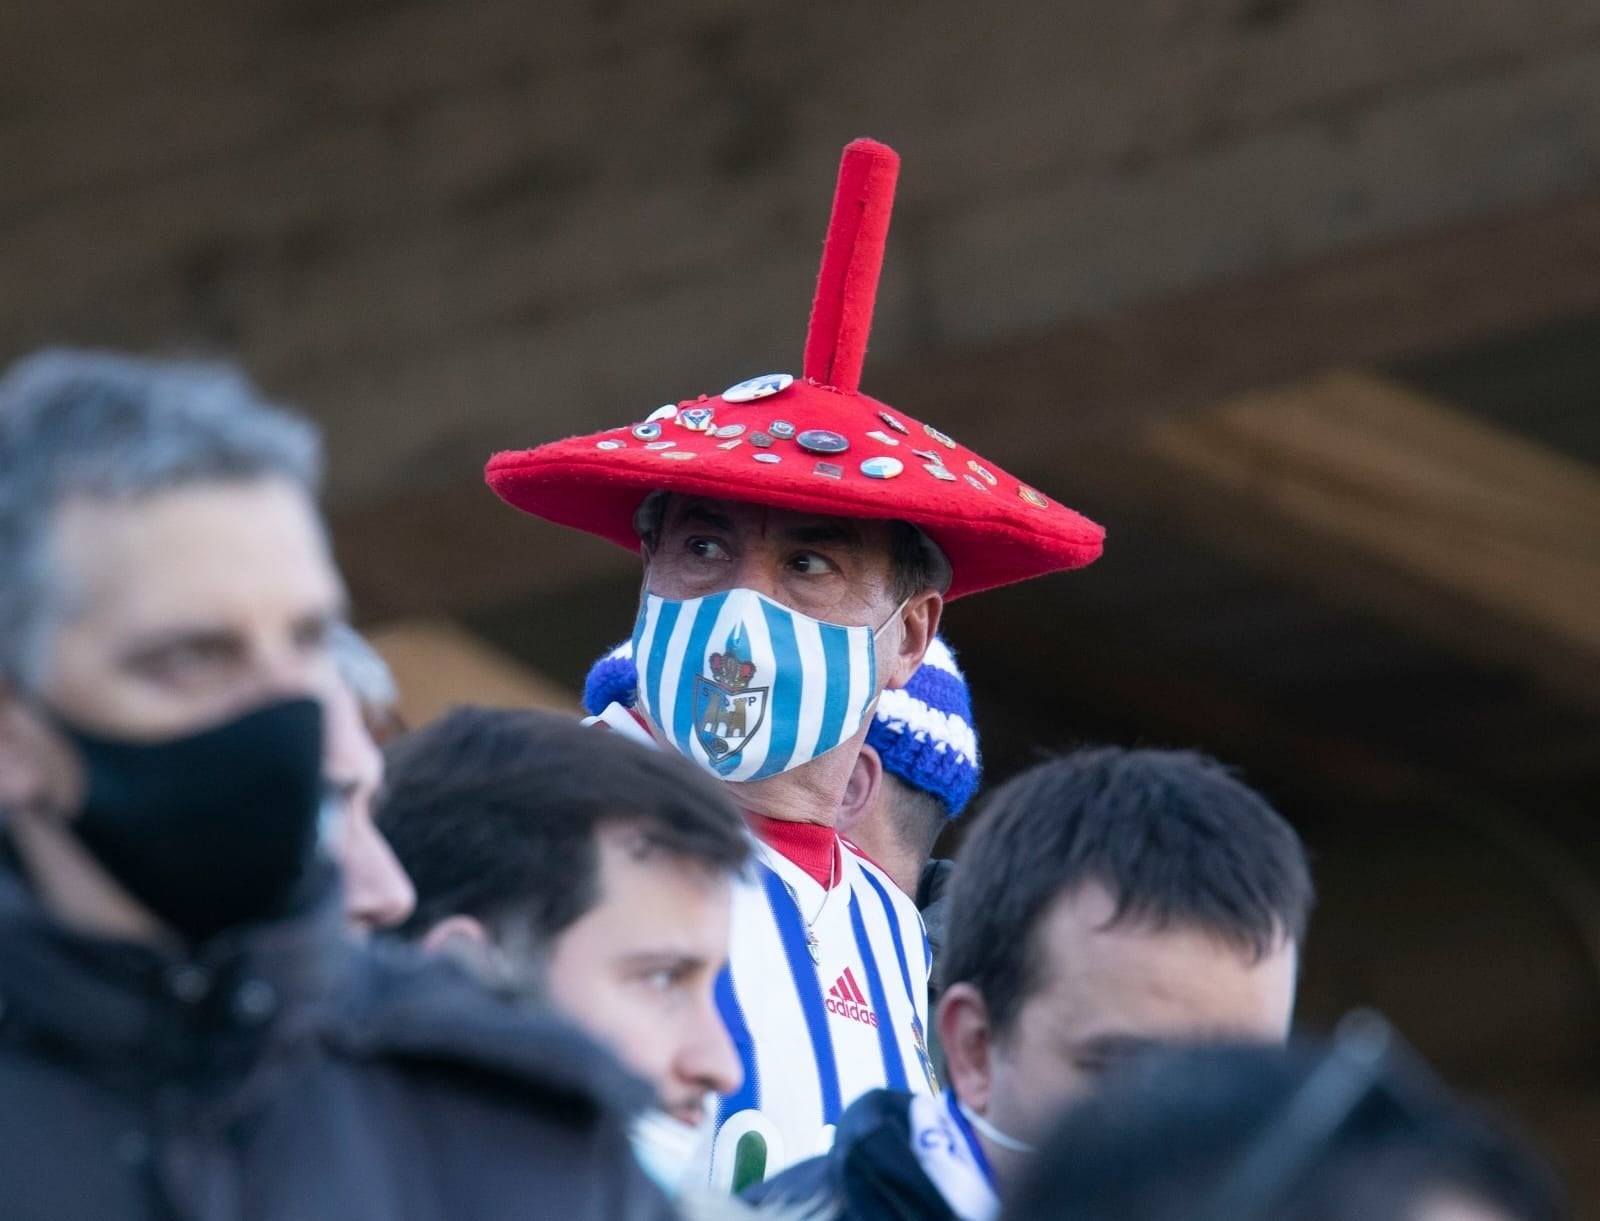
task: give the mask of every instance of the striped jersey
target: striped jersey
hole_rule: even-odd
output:
[[[774,830],[772,845],[757,839],[752,867],[733,889],[729,966],[717,983],[718,1006],[741,1061],[744,1082],[736,1092],[719,1099],[704,1167],[711,1185],[736,1191],[831,1147],[836,1120],[847,1106],[869,1089],[891,1088],[929,1096],[937,1091],[925,1038],[931,952],[916,905],[875,865],[825,827],[758,821]],[[630,711],[615,703],[594,719],[631,736],[652,740]],[[803,837],[832,855],[832,866],[802,868],[795,841]]]

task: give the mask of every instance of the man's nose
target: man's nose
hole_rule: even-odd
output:
[[[709,998],[699,1009],[687,1033],[687,1040],[680,1053],[678,1067],[683,1077],[717,1094],[729,1094],[739,1089],[744,1079],[743,1068],[725,1024],[713,1001]]]
[[[344,875],[347,919],[354,926],[368,931],[396,927],[407,918],[415,907],[416,897],[414,886],[388,843],[368,816],[359,811],[349,815],[341,867]]]

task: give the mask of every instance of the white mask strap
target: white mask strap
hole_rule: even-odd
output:
[[[976,1131],[999,1147],[1015,1153],[1025,1154],[1034,1153],[1036,1146],[1013,1137],[1000,1130],[983,1116],[974,1111],[966,1104],[958,1099],[957,1104],[963,1116]]]

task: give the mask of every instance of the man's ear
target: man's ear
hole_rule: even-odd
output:
[[[920,667],[924,656],[938,629],[942,614],[943,598],[938,592],[928,589],[911,598],[900,613],[902,628],[900,644],[885,686],[891,689],[902,689]]]
[[[846,836],[876,807],[881,789],[883,770],[880,757],[872,746],[863,743],[846,786],[836,817],[836,830]]]
[[[980,1115],[987,1111],[992,1078],[993,1036],[986,1005],[982,996],[972,984],[958,981],[946,988],[940,999],[936,1015],[937,1028],[945,1056],[948,1081],[958,1099]]]
[[[84,781],[80,766],[66,746],[16,694],[9,685],[0,686],[0,808],[51,814],[59,818],[81,805]]]
[[[486,927],[475,917],[462,914],[455,914],[442,919],[428,930],[419,943],[428,954],[441,953],[452,955],[478,973],[485,973],[493,966],[492,940]]]

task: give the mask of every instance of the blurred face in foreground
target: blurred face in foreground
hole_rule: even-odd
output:
[[[1065,1104],[1093,1089],[1101,1075],[1119,1059],[1157,1042],[1251,1041],[1283,1042],[1290,1028],[1298,958],[1294,944],[1284,942],[1260,960],[1206,931],[1185,927],[1154,929],[1131,919],[1109,925],[1117,905],[1108,890],[1092,882],[1061,895],[1034,928],[1032,987],[1007,1031],[992,1030],[982,996],[968,983],[953,983],[941,1001],[938,1021],[949,1064],[950,1083],[961,1101],[1014,1141],[1036,1143]],[[1015,1169],[1020,1154],[980,1135],[997,1175],[1004,1178]]]
[[[347,921],[357,934],[398,926],[411,914],[416,898],[413,884],[373,820],[372,803],[382,777],[383,757],[362,720],[360,706],[348,684],[336,681],[325,700],[325,773],[324,834],[329,852],[341,867]]]
[[[156,925],[69,836],[59,822],[80,809],[85,782],[75,753],[41,711],[41,704],[86,731],[124,740],[154,742],[203,730],[273,701],[325,692],[333,679],[328,632],[343,610],[343,595],[314,508],[302,489],[282,479],[181,487],[122,503],[75,497],[59,507],[44,559],[53,617],[42,633],[36,690],[0,693],[0,799],[13,810],[19,843],[48,900],[62,900],[81,921],[108,931],[147,936]]]
[[[642,850],[636,838],[624,830],[607,828],[598,833],[600,900],[557,938],[548,966],[547,985],[550,1002],[614,1051],[624,1064],[655,1087],[660,1107],[691,1126],[702,1122],[707,1094],[731,1092],[743,1080],[739,1062],[714,1000],[715,979],[727,960],[731,898],[730,880],[696,863]]]
[[[424,938],[425,947],[459,952],[487,973],[550,1005],[609,1049],[628,1069],[654,1087],[659,1107],[687,1125],[703,1121],[708,1094],[733,1092],[742,1081],[742,1069],[715,1002],[714,986],[728,956],[732,882],[727,874],[646,846],[636,831],[626,826],[604,826],[597,832],[596,902],[547,945],[518,944],[514,933],[503,933],[498,940],[476,919],[458,914],[440,921]]]

